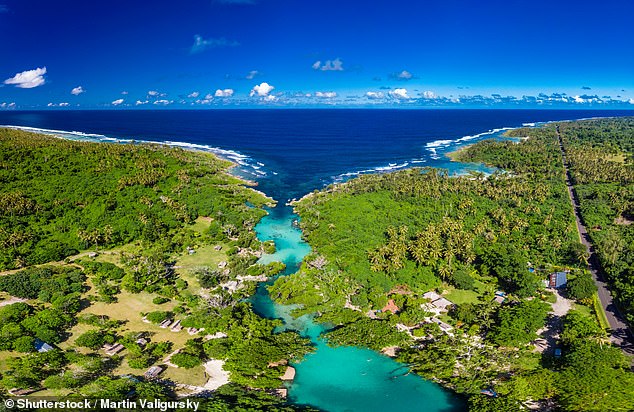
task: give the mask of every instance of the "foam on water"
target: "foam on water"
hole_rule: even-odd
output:
[[[112,137],[100,134],[89,133],[85,133],[77,131],[67,131],[24,126],[4,125],[0,125],[0,128],[4,128],[28,131],[65,139],[98,142],[119,143],[126,144],[130,143],[153,144],[182,148],[188,150],[198,150],[212,153],[223,159],[231,161],[238,166],[239,170],[237,174],[241,177],[248,177],[262,178],[267,176],[267,171],[261,170],[265,165],[261,162],[257,162],[245,155],[233,150],[225,149],[209,145],[167,140],[163,141],[142,139],[128,139]]]

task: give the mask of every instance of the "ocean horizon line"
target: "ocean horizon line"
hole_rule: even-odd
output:
[[[142,107],[115,107],[49,108],[3,109],[0,112],[93,112],[97,111],[112,112],[152,112],[175,111],[276,111],[284,110],[293,111],[338,111],[363,110],[400,111],[454,111],[458,110],[471,111],[558,111],[581,112],[585,111],[630,112],[634,115],[634,107],[617,108],[596,106],[580,108],[572,108],[564,106],[556,107],[484,107],[480,106],[468,107],[438,106],[376,106],[355,105],[351,106],[304,106],[300,107],[286,106],[245,106],[241,107],[233,106],[193,107],[154,107],[150,108]]]

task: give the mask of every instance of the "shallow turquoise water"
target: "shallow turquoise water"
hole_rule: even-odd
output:
[[[327,411],[338,412],[404,411],[453,412],[466,410],[462,400],[436,384],[409,373],[407,366],[371,350],[353,347],[329,347],[320,336],[324,330],[323,326],[315,323],[309,314],[296,319],[289,314],[295,306],[278,305],[270,299],[266,286],[272,283],[274,279],[260,285],[251,300],[255,311],[263,317],[283,319],[285,329],[292,329],[311,339],[316,348],[315,352],[308,355],[300,362],[293,365],[296,369],[296,378],[289,388],[289,399],[291,403],[309,405]],[[282,261],[288,266],[281,276],[294,273],[303,259],[310,251],[309,245],[301,239],[301,231],[292,226],[292,222],[296,217],[289,206],[277,206],[255,227],[258,237],[261,241],[274,240],[276,245],[276,253],[261,257],[260,262]]]

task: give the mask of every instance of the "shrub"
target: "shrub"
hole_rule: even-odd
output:
[[[587,301],[591,299],[593,295],[597,290],[597,288],[591,276],[588,272],[584,271],[585,272],[580,273],[574,278],[567,282],[567,290],[571,298],[581,301]]]
[[[112,343],[115,341],[115,337],[111,334],[100,330],[90,330],[81,335],[76,339],[75,344],[79,346],[86,347],[95,350],[101,347],[106,343]]]
[[[156,296],[152,301],[154,304],[159,305],[166,303],[170,301],[170,299],[164,297]]]
[[[452,278],[453,283],[457,288],[465,290],[474,290],[474,279],[468,274],[466,270],[459,269],[455,272]]]
[[[171,362],[180,367],[188,369],[198,366],[202,364],[202,360],[196,356],[186,353],[179,353],[171,356]]]
[[[146,319],[153,323],[158,324],[162,322],[167,319],[171,319],[173,315],[172,312],[162,311],[154,311],[156,312],[151,312],[146,315]]]
[[[26,353],[35,352],[35,339],[30,336],[22,336],[18,338],[13,342],[13,347],[15,351]]]

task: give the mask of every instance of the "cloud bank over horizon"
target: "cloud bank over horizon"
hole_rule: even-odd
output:
[[[157,0],[150,9],[144,4],[114,2],[106,12],[94,15],[85,9],[32,0],[0,3],[0,27],[11,35],[11,42],[0,42],[0,56],[11,56],[0,69],[0,110],[18,110],[55,108],[90,109],[256,107],[384,107],[579,108],[634,109],[634,53],[624,53],[634,38],[634,28],[630,21],[634,11],[634,1],[617,0],[608,8],[567,0],[556,1],[532,0],[528,11],[549,10],[549,19],[535,19],[535,12],[520,13],[486,1],[476,7],[457,8],[441,2],[435,5],[409,0],[399,6],[388,0],[375,0],[370,8],[360,0],[323,0],[318,7],[293,0],[211,0],[194,4],[185,1],[176,7],[167,0]],[[567,26],[551,23],[568,19],[573,8],[577,16],[605,22],[607,30],[587,30],[571,32]],[[76,23],[89,20],[91,30],[77,34]],[[500,32],[499,21],[507,22],[503,36]],[[399,18],[390,18],[390,13],[399,11]],[[420,24],[420,16],[425,16],[425,24]],[[69,100],[70,106],[59,106]],[[586,58],[592,49],[592,59]]]

